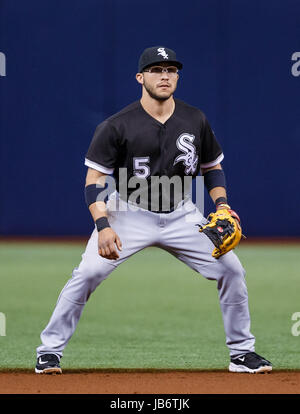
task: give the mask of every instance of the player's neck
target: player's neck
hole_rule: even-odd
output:
[[[143,95],[140,101],[141,104],[146,112],[161,123],[165,123],[172,115],[175,109],[175,102],[173,96],[172,96],[168,99],[164,101],[160,101],[152,98],[148,96]]]

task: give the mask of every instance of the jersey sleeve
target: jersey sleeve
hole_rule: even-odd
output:
[[[100,124],[97,127],[86,155],[85,161],[85,165],[106,174],[112,174],[116,166],[118,151],[118,137],[116,129],[107,121],[105,121]]]
[[[216,138],[214,133],[208,121],[204,115],[201,131],[201,155],[200,168],[209,168],[214,166],[218,164],[223,160],[224,156],[222,149],[219,143]]]

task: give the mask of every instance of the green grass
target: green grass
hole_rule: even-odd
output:
[[[92,295],[86,306],[75,333],[65,350],[62,362],[63,368],[138,368],[220,369],[228,367],[228,354],[216,287],[216,283],[205,279],[164,251],[154,248],[149,248],[135,255],[113,272]],[[6,315],[6,336],[0,336],[0,369],[15,368],[32,368],[35,363],[35,349],[40,343],[40,333],[50,318],[60,291],[71,275],[72,269],[79,264],[85,245],[42,243],[0,244],[0,311]],[[294,312],[300,312],[299,291],[299,246],[255,245],[237,247],[236,252],[247,271],[246,275],[252,324],[252,332],[256,337],[256,351],[272,361],[276,369],[300,369],[299,351],[300,338],[291,334],[292,321],[291,317]]]

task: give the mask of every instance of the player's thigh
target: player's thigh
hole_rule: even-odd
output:
[[[211,254],[214,248],[214,246],[210,239],[203,233],[199,233],[199,225],[203,225],[207,223],[207,219],[203,216],[195,205],[190,202],[187,208],[183,208],[168,215],[166,225],[161,231],[161,247],[168,251],[176,257],[184,262],[195,270],[201,267],[215,263],[216,259],[213,258]]]
[[[229,274],[233,277],[236,275],[238,277],[245,272],[237,256],[231,251],[217,259],[211,255],[215,247],[211,241],[204,233],[200,233],[198,224],[202,225],[208,222],[203,216],[195,205],[189,212],[178,213],[177,217],[174,217],[174,221],[170,222],[170,226],[165,232],[165,236],[162,241],[162,247],[191,268],[201,274],[208,279],[220,281],[223,276]]]
[[[224,291],[229,287],[233,288],[239,286],[239,290],[241,285],[245,286],[245,270],[236,254],[232,251],[230,251],[218,259],[213,258],[211,255],[213,248],[209,250],[203,251],[204,250],[198,252],[194,250],[186,251],[179,251],[167,248],[166,250],[189,267],[207,279],[216,281],[218,289]]]
[[[128,209],[124,211],[109,211],[108,216],[109,224],[121,240],[123,250],[119,250],[115,243],[115,248],[119,256],[118,259],[111,260],[100,256],[98,247],[100,235],[95,228],[88,242],[79,267],[85,274],[89,274],[92,279],[94,274],[96,277],[104,278],[107,272],[109,273],[134,254],[151,245],[156,238],[153,229],[155,228],[152,217],[143,213],[143,211],[132,211]]]

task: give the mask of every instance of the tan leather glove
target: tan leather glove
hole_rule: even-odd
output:
[[[212,256],[218,259],[220,257],[236,247],[239,243],[241,239],[246,237],[242,233],[240,222],[240,218],[235,211],[231,210],[230,206],[226,206],[229,208],[220,208],[214,213],[209,214],[208,219],[209,223],[203,226],[199,225],[199,232],[202,232],[208,236],[215,246],[215,248],[212,253]]]

